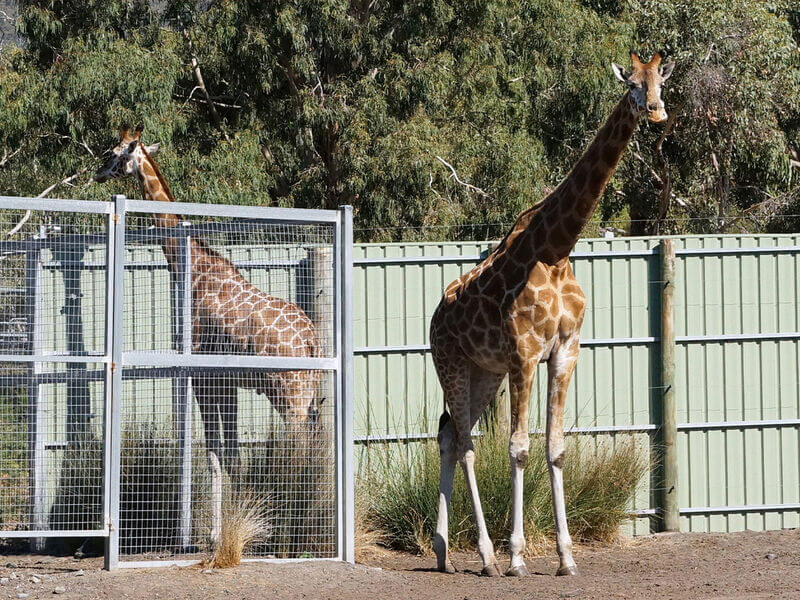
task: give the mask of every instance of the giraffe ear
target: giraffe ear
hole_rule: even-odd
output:
[[[155,143],[144,148],[147,154],[151,156],[155,156],[158,153],[160,149],[160,143]]]
[[[630,74],[626,71],[624,67],[612,62],[612,69],[617,79],[624,83],[629,84],[629,80]]]
[[[663,81],[667,80],[671,76],[675,66],[675,62],[669,62],[660,67],[660,73]]]

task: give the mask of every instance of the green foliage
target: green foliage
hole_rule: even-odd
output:
[[[85,186],[99,154],[113,144],[119,124],[143,122],[147,141],[162,141],[161,165],[177,198],[182,201],[331,208],[353,203],[362,240],[468,235],[468,223],[502,224],[539,199],[562,178],[624,90],[609,72],[610,61],[625,62],[629,46],[646,53],[664,47],[679,65],[664,94],[668,109],[680,112],[664,145],[674,195],[668,217],[672,231],[765,227],[770,212],[785,206],[798,178],[789,165],[789,152],[800,148],[800,17],[794,2],[609,0],[485,0],[453,1],[281,0],[276,2],[147,0],[24,0],[16,24],[24,45],[0,49],[0,194],[33,195],[83,168],[88,169],[75,188],[57,190],[59,195],[97,199],[115,192],[138,196],[134,182]],[[643,126],[637,134],[638,154],[627,153],[603,200],[599,215],[607,221],[630,214],[634,234],[652,231],[658,211],[662,167],[651,149],[664,127]],[[208,108],[190,65],[195,56],[215,106],[216,117]],[[454,167],[460,179],[483,191],[462,186],[439,157]],[[503,227],[480,230],[499,236]]]
[[[360,517],[364,527],[373,528],[381,542],[392,548],[415,552],[429,552],[437,518],[439,479],[439,451],[436,442],[427,442],[416,448],[373,447],[369,451],[369,465],[359,481],[359,497],[363,506]],[[631,441],[619,441],[612,447],[600,445],[596,448],[591,441],[569,438],[564,463],[565,497],[570,532],[575,540],[609,542],[616,536],[620,525],[626,518],[631,499],[649,469],[647,450]],[[511,526],[511,481],[509,476],[508,435],[502,428],[492,427],[475,443],[475,470],[483,509],[490,537],[497,543],[507,540]],[[552,537],[554,529],[550,487],[543,436],[534,436],[524,478],[523,518],[529,551]],[[475,547],[477,537],[469,495],[462,476],[457,473],[451,503],[449,527],[451,549],[466,549]]]

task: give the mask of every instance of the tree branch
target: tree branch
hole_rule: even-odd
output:
[[[4,150],[3,156],[0,160],[0,168],[4,167],[7,163],[11,159],[22,150],[22,146],[16,150],[10,153],[6,150]]]
[[[440,156],[436,155],[435,158],[445,166],[449,168],[455,181],[467,189],[487,198],[491,198],[491,196],[483,190],[473,185],[463,181],[460,179],[454,167]]]
[[[656,221],[656,233],[661,234],[661,225],[667,214],[672,193],[672,189],[671,176],[669,168],[669,163],[663,152],[663,145],[666,139],[673,131],[677,118],[683,110],[684,104],[682,103],[676,109],[672,111],[662,132],[654,147],[654,152],[661,167],[661,174],[659,178],[662,187],[660,196],[659,209]]]
[[[89,167],[84,167],[72,175],[50,186],[40,193],[36,198],[42,198],[48,195],[52,191],[58,187],[58,186],[68,184],[84,173]],[[5,238],[8,238],[20,231],[27,221],[31,218],[32,210],[27,210],[25,214],[15,226],[5,234]]]
[[[190,64],[198,87],[204,95],[206,103],[208,107],[213,121],[218,130],[222,133],[223,137],[226,141],[230,141],[230,137],[223,129],[219,115],[216,110],[215,104],[206,88],[198,60],[196,56],[191,38],[189,34],[188,30],[184,29],[183,34],[187,41],[190,57]]]

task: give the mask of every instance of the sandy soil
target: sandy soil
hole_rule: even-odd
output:
[[[491,579],[478,576],[480,565],[475,554],[456,554],[453,560],[460,572],[452,576],[431,571],[433,559],[375,550],[362,552],[362,563],[355,565],[322,562],[277,564],[249,564],[233,569],[212,572],[195,567],[102,572],[100,559],[82,559],[30,556],[0,556],[0,598],[59,598],[168,599],[345,598],[349,600],[379,600],[387,598],[475,600],[557,598],[800,598],[800,530],[757,533],[656,535],[638,539],[617,547],[601,549],[583,549],[575,555],[581,575],[570,578],[555,578],[556,557],[529,558],[530,577],[522,579],[508,578]],[[500,556],[503,569],[508,559]]]

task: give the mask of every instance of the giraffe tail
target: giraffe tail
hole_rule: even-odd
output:
[[[445,409],[440,417],[438,431],[441,432],[450,420],[450,416],[446,409]]]

